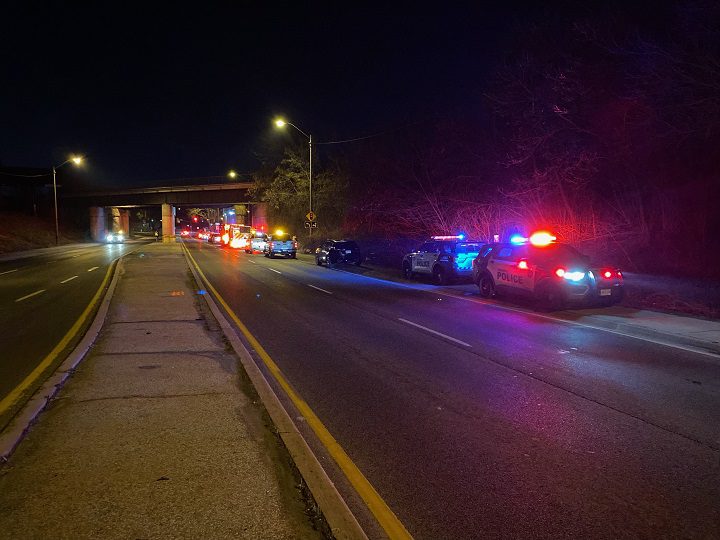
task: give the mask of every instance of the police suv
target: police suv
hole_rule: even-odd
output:
[[[490,297],[497,293],[512,293],[531,297],[539,301],[546,309],[560,309],[569,303],[596,303],[611,305],[620,302],[624,295],[623,275],[618,269],[610,267],[591,267],[587,256],[583,255],[569,245],[559,242],[548,232],[540,231],[527,238],[516,236],[512,238],[510,243],[496,243],[485,245],[473,263],[473,278],[482,297]]]
[[[464,235],[455,235],[453,236],[433,236],[416,250],[404,256],[402,264],[402,273],[405,278],[410,279],[419,274],[431,276],[434,284],[443,285],[458,277],[470,277],[472,273],[472,262],[478,254],[480,249],[484,245],[480,242],[465,240]]]

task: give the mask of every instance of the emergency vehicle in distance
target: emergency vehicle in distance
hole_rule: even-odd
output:
[[[224,224],[224,231],[221,238],[222,240],[222,245],[238,249],[244,249],[247,245],[252,232],[252,227],[240,224]]]
[[[482,297],[491,297],[497,293],[513,293],[534,298],[546,309],[561,309],[568,304],[597,303],[608,305],[619,303],[624,295],[623,275],[617,268],[590,266],[589,258],[567,244],[556,242],[556,237],[546,231],[539,231],[526,238],[515,234],[508,243],[493,243],[485,245],[473,263],[473,278]]]
[[[466,240],[463,234],[457,235],[433,236],[414,251],[405,255],[402,262],[402,273],[404,278],[411,279],[416,275],[421,274],[431,276],[434,284],[444,285],[459,277],[470,277],[472,273],[472,262],[477,256],[484,243],[478,241]]]

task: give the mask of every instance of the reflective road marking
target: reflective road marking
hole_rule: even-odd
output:
[[[19,302],[27,299],[45,292],[44,288],[43,290],[39,290],[28,295],[22,297],[15,300],[15,302]]]
[[[77,278],[78,276],[76,275],[74,276],[73,276],[60,282],[62,284],[66,283],[72,280]]]
[[[413,326],[424,330],[428,332],[442,337],[449,340],[467,347],[471,347],[471,345],[467,343],[452,337],[415,323],[402,318],[399,318],[400,321]]]
[[[306,284],[310,287],[317,290],[327,294],[333,294],[333,293],[324,289],[318,287],[311,284]]]
[[[99,268],[100,267],[94,266],[96,267],[92,267],[87,270],[89,272],[91,272]]]
[[[281,274],[282,274],[282,272],[274,269],[272,268],[267,268],[270,270],[276,273]]]
[[[12,270],[1,272],[0,271],[0,275],[8,274],[14,272],[15,272],[19,269],[14,269]]]

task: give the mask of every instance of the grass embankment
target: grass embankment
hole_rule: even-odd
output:
[[[55,246],[55,229],[54,222],[23,214],[3,211],[0,215],[0,254]],[[67,229],[64,225],[61,225],[59,243],[64,244],[88,241],[83,231]]]

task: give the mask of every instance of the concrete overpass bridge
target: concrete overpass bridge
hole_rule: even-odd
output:
[[[242,204],[255,207],[254,219],[265,221],[264,204],[250,199],[248,191],[254,184],[250,182],[231,182],[233,183],[187,185],[135,188],[88,192],[75,192],[62,195],[61,200],[65,205],[80,208],[85,207],[89,209],[91,235],[95,241],[103,241],[109,227],[116,231],[122,231],[129,236],[129,208],[161,206],[162,236],[164,242],[175,242],[175,216],[177,206],[212,207],[227,207]],[[108,225],[110,216],[113,224]]]

